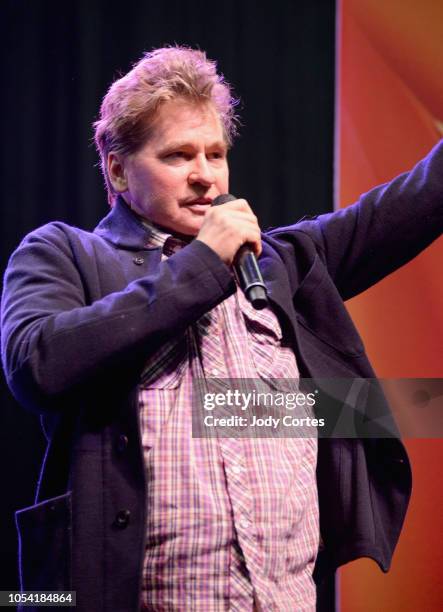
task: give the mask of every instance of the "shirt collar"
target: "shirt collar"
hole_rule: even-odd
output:
[[[145,219],[141,219],[142,224],[147,229],[148,234],[146,248],[152,248],[161,247],[164,255],[169,256],[182,248],[192,240],[192,237],[179,236],[168,232],[154,225],[149,221]]]

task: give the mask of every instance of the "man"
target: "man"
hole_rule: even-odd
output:
[[[227,152],[235,132],[234,100],[228,86],[202,52],[177,47],[160,49],[146,55],[129,73],[114,83],[105,97],[94,129],[112,210],[92,234],[56,221],[28,234],[11,259],[6,276],[2,307],[4,368],[13,393],[24,406],[41,414],[48,445],[35,505],[16,514],[20,535],[22,588],[29,590],[76,590],[78,610],[315,610],[314,574],[317,580],[343,563],[364,555],[374,558],[386,572],[399,535],[410,493],[410,465],[398,439],[370,440],[349,439],[321,440],[317,451],[317,439],[192,438],[193,383],[199,378],[295,379],[299,377],[362,378],[375,376],[343,303],[416,255],[441,233],[442,144],[411,172],[363,196],[358,205],[262,235],[248,202],[240,199],[212,208],[214,198],[229,191]],[[238,289],[231,268],[237,251],[246,243],[257,254],[269,295],[269,307],[256,312]]]

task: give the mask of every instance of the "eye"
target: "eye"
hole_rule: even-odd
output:
[[[171,164],[181,164],[186,162],[191,158],[191,154],[188,151],[179,149],[180,150],[173,150],[168,152],[163,155],[164,162]]]
[[[176,158],[180,159],[181,158],[185,158],[187,154],[183,151],[173,151],[167,155],[167,157],[172,159]]]
[[[210,153],[209,153],[207,157],[211,160],[220,160],[225,158],[225,153],[222,151],[214,151]]]

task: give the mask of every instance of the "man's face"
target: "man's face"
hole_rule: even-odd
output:
[[[134,211],[159,226],[186,235],[197,235],[206,213],[215,197],[228,191],[229,173],[227,159],[227,149],[220,120],[212,104],[208,103],[196,105],[184,100],[176,100],[163,103],[157,114],[150,137],[139,151],[122,159],[115,157],[111,152],[108,163],[111,178],[117,173],[122,181],[113,182]]]

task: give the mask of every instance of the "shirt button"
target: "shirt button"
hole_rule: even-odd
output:
[[[126,528],[129,523],[130,517],[130,511],[126,509],[124,510],[120,510],[117,514],[115,518],[115,524],[118,528],[122,529]]]
[[[231,468],[232,473],[238,475],[242,473],[242,469],[241,467],[237,465],[233,465]]]
[[[212,375],[214,376],[218,376],[219,372],[217,369],[213,369],[212,371]]]
[[[248,529],[250,526],[250,521],[247,519],[243,519],[245,518],[241,519],[239,523],[241,528],[246,529]]]
[[[137,256],[133,258],[133,262],[137,265],[142,265],[144,262],[144,258],[139,256]]]

